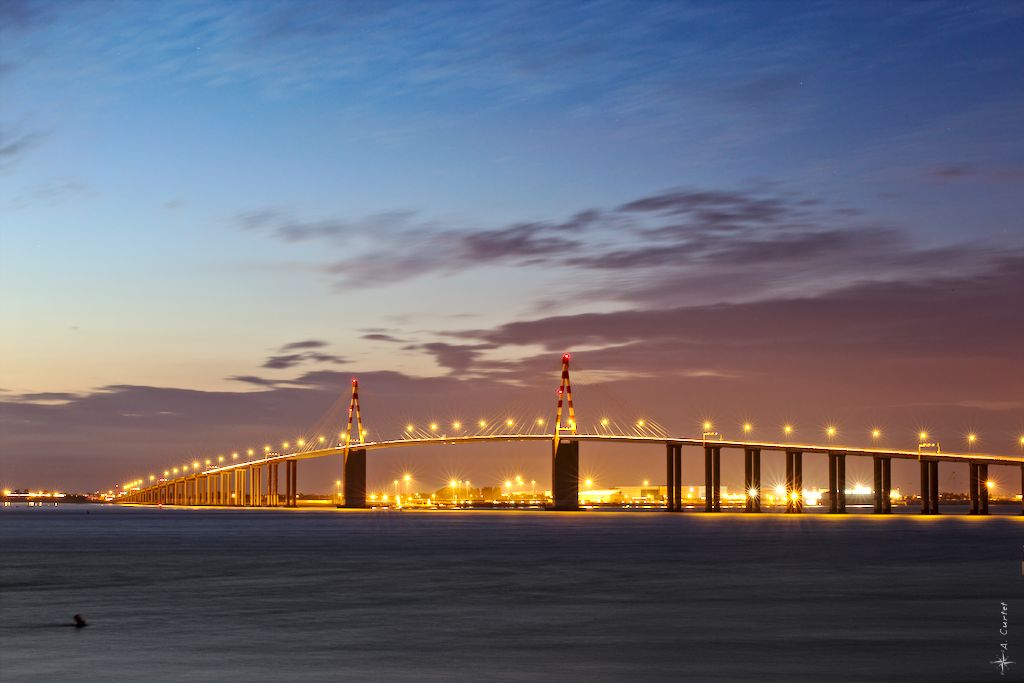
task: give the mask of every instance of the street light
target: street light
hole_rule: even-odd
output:
[[[792,434],[793,430],[793,428],[790,424],[786,424],[783,429],[784,433],[784,434],[788,436]]]
[[[872,439],[876,440],[880,438],[881,434],[881,430],[877,428],[873,428],[871,432]]]
[[[829,439],[831,439],[835,437],[837,429],[833,426],[828,426],[826,430],[826,433]]]

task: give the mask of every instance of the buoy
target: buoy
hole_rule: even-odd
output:
[[[75,614],[73,618],[75,623],[74,624],[75,627],[78,628],[86,627],[88,624],[80,614]]]

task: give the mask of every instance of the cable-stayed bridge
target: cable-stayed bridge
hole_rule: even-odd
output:
[[[436,422],[419,431],[409,424],[402,438],[365,441],[357,380],[353,379],[346,430],[337,445],[329,445],[322,435],[312,444],[303,439],[283,444],[282,453],[265,446],[261,454],[249,449],[248,458],[199,462],[165,471],[163,476],[126,482],[116,502],[155,505],[266,507],[295,507],[298,501],[297,474],[299,460],[335,457],[342,461],[342,507],[367,508],[367,454],[384,449],[501,442],[546,442],[551,444],[551,510],[574,510],[579,508],[579,463],[581,443],[594,442],[658,446],[665,449],[666,510],[682,511],[682,447],[703,449],[705,493],[704,508],[708,513],[721,511],[721,452],[742,451],[744,460],[744,510],[754,513],[761,512],[761,456],[764,451],[785,453],[785,507],[787,513],[800,513],[804,510],[803,455],[828,458],[829,513],[846,513],[846,462],[848,457],[872,458],[874,479],[873,512],[891,513],[891,463],[894,458],[920,462],[921,514],[938,514],[940,463],[967,463],[969,471],[970,514],[989,514],[989,466],[1007,466],[1019,468],[1024,491],[1024,459],[1017,456],[943,452],[921,432],[917,450],[855,447],[786,441],[732,440],[721,437],[707,422],[700,437],[645,433],[642,420],[632,434],[613,433],[608,420],[602,419],[595,433],[579,433],[569,374],[570,354],[564,354],[553,429],[541,434],[525,430],[514,420],[478,423],[479,433],[468,433],[470,425],[452,424],[454,434],[439,434]],[[285,472],[283,493],[279,482],[282,464]]]

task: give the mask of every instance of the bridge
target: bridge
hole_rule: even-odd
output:
[[[804,512],[803,455],[827,457],[828,461],[829,513],[846,514],[846,463],[848,456],[873,459],[873,512],[880,514],[892,513],[891,460],[918,460],[920,469],[921,515],[939,514],[939,463],[968,463],[970,515],[989,515],[989,466],[1006,466],[1018,468],[1024,495],[1024,459],[1012,456],[943,452],[922,433],[917,450],[851,447],[826,444],[724,439],[706,423],[701,437],[578,432],[569,374],[570,354],[564,354],[553,430],[544,434],[516,432],[511,419],[505,432],[484,433],[449,436],[433,434],[439,427],[432,423],[427,435],[417,435],[410,424],[403,438],[366,442],[360,406],[358,380],[352,379],[347,428],[337,445],[308,448],[301,439],[290,452],[275,452],[268,445],[255,460],[252,448],[247,453],[250,459],[238,461],[236,453],[231,462],[205,462],[168,470],[163,478],[137,479],[126,484],[116,502],[127,504],[253,507],[297,507],[297,470],[299,461],[318,458],[337,457],[342,463],[342,508],[367,508],[367,453],[387,449],[500,442],[545,442],[551,444],[551,510],[578,510],[580,444],[588,442],[631,444],[661,447],[665,450],[666,511],[682,511],[682,448],[693,447],[704,450],[705,512],[721,512],[721,460],[723,450],[744,453],[744,511],[761,513],[761,456],[764,451],[785,453],[785,512],[793,514]],[[284,493],[280,489],[280,466],[285,470]]]

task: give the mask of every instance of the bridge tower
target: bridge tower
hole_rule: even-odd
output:
[[[364,442],[365,433],[361,417],[358,390],[358,379],[353,378],[351,384],[351,396],[348,411],[348,421],[346,430],[342,436],[343,440],[343,507],[350,508],[366,508],[366,449],[360,447]],[[355,422],[357,432],[354,439],[352,435],[353,419]],[[353,440],[358,446],[353,448]]]
[[[578,510],[579,454],[579,442],[571,437],[578,434],[569,373],[570,353],[565,353],[562,357],[561,379],[558,394],[553,439],[552,466],[552,487],[553,509],[560,510]],[[563,402],[567,409],[567,424],[562,426]]]

